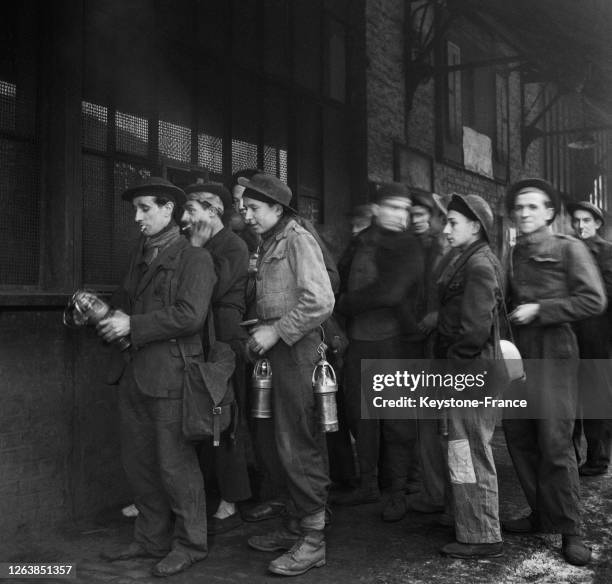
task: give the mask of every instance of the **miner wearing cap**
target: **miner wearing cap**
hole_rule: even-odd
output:
[[[406,323],[401,321],[415,314],[413,308],[418,300],[423,277],[423,258],[419,245],[407,230],[410,214],[410,193],[405,185],[398,183],[382,183],[378,189],[376,203],[372,205],[373,224],[355,237],[350,246],[350,253],[343,258],[341,273],[341,289],[337,304],[337,311],[346,317],[349,343],[345,364],[344,402],[347,422],[355,440],[360,473],[360,484],[356,489],[338,495],[334,502],[343,505],[359,505],[375,502],[380,498],[379,481],[380,444],[383,440],[392,493],[381,514],[384,521],[399,521],[406,513],[405,494],[408,487],[409,473],[414,461],[414,421],[403,419],[392,420],[362,419],[361,406],[361,359],[398,359],[406,357],[402,336]]]
[[[249,350],[256,357],[265,356],[271,364],[273,381],[272,398],[274,441],[289,496],[287,520],[282,528],[263,535],[251,537],[248,542],[252,548],[263,551],[288,550],[269,564],[268,569],[273,573],[289,576],[297,575],[326,564],[326,547],[324,534],[326,501],[329,482],[325,436],[318,419],[312,384],[312,374],[318,357],[317,350],[322,340],[320,325],[333,313],[334,297],[321,250],[314,237],[295,221],[296,211],[290,206],[292,195],[291,189],[276,177],[265,173],[259,173],[250,178],[238,178],[239,183],[246,188],[243,194],[246,222],[262,239],[257,269],[255,306],[258,323],[250,329]]]
[[[567,562],[582,566],[590,561],[591,553],[581,537],[578,470],[572,437],[578,402],[578,347],[571,323],[599,314],[606,308],[606,297],[599,272],[591,255],[583,243],[572,237],[552,233],[549,227],[560,209],[559,197],[552,185],[541,179],[525,179],[510,185],[506,195],[506,207],[518,230],[517,243],[510,255],[509,270],[510,281],[509,298],[511,311],[509,315],[518,348],[525,361],[526,385],[509,389],[510,397],[519,393],[525,396],[534,413],[532,419],[504,419],[504,427],[508,448],[531,510],[528,516],[503,522],[502,527],[509,533],[545,532],[562,534],[562,552]]]
[[[184,189],[188,200],[184,203],[182,219],[183,229],[193,246],[205,248],[212,255],[217,280],[212,299],[212,306],[216,338],[229,344],[236,356],[236,366],[233,378],[234,390],[238,407],[235,437],[229,431],[222,435],[219,446],[215,447],[208,443],[203,444],[200,453],[201,465],[206,477],[209,473],[209,468],[214,467],[221,498],[216,513],[208,520],[208,533],[215,534],[226,532],[239,526],[242,522],[236,503],[250,498],[251,494],[245,449],[248,432],[244,415],[246,408],[246,364],[243,355],[247,334],[240,325],[246,310],[245,298],[249,259],[247,244],[222,222],[223,215],[232,208],[232,198],[225,186],[219,183],[191,184]]]
[[[499,317],[502,299],[501,284],[503,280],[501,265],[489,246],[493,223],[493,213],[484,199],[474,194],[462,195],[454,194],[450,202],[444,232],[452,248],[458,252],[454,261],[447,264],[438,281],[439,310],[433,355],[438,359],[449,360],[450,366],[474,372],[488,370],[489,394],[503,391],[507,378],[499,375],[494,377],[490,367],[491,361],[499,356]],[[456,541],[444,546],[441,551],[445,555],[464,559],[501,556],[503,548],[499,518],[497,477],[491,444],[498,415],[494,408],[483,407],[476,408],[451,408],[447,411],[448,423],[447,460],[452,498]]]
[[[216,280],[212,258],[207,251],[193,247],[181,235],[175,219],[185,200],[185,192],[163,178],[151,177],[122,193],[122,199],[131,204],[141,236],[130,257],[127,274],[110,302],[116,311],[98,325],[99,334],[108,342],[129,335],[132,347],[128,355],[115,353],[107,381],[119,385],[120,432],[122,461],[139,513],[135,521],[133,542],[123,549],[105,555],[106,559],[158,558],[152,572],[159,577],[178,573],[207,556],[207,535],[204,485],[194,445],[184,439],[182,431],[182,393],[184,362],[182,355],[197,357],[203,353],[200,335],[208,310]]]
[[[610,356],[610,336],[612,332],[610,325],[612,314],[610,302],[612,295],[612,243],[602,238],[599,232],[605,222],[603,213],[599,208],[588,201],[567,203],[567,210],[571,217],[572,226],[578,238],[583,241],[591,253],[598,267],[604,283],[609,306],[606,312],[574,323],[581,359],[588,360],[581,363],[580,374],[580,391],[583,419],[577,421],[577,429],[583,431],[587,442],[587,459],[578,470],[582,476],[592,476],[606,473],[610,460],[610,445],[612,437],[612,421],[608,419],[598,419],[604,411],[609,411],[609,403],[611,390],[608,363]]]

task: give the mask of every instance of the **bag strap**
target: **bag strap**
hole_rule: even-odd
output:
[[[496,271],[496,278],[500,292],[501,297],[502,313],[509,333],[510,339],[513,344],[516,344],[514,339],[513,330],[508,316],[504,287],[501,282],[497,270]],[[494,326],[494,335],[497,334],[497,340],[501,340],[499,321],[499,309],[496,310],[498,318],[495,319]],[[512,265],[512,249],[510,252],[510,261]]]

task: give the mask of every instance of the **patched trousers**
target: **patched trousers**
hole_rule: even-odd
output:
[[[499,519],[498,483],[491,443],[496,424],[497,414],[495,408],[478,408],[448,409],[448,464],[454,512],[456,538],[458,542],[472,544],[502,542]]]

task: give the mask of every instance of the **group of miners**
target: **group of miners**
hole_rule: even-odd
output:
[[[124,280],[110,301],[115,311],[98,325],[98,332],[108,343],[130,336],[131,349],[113,351],[107,382],[118,384],[122,459],[137,511],[132,544],[104,555],[111,561],[141,557],[158,558],[152,572],[160,577],[179,573],[208,555],[207,535],[225,532],[243,523],[283,516],[282,527],[248,539],[250,548],[281,553],[267,568],[278,575],[297,575],[326,564],[325,530],[330,521],[329,505],[360,505],[379,501],[381,486],[391,491],[382,510],[383,521],[400,521],[408,512],[439,513],[439,521],[455,529],[455,541],[443,547],[441,553],[459,559],[497,557],[503,554],[502,533],[552,532],[562,534],[562,553],[569,564],[588,564],[591,552],[582,539],[578,475],[606,473],[610,455],[610,421],[580,418],[583,369],[578,359],[607,359],[610,333],[606,299],[612,294],[612,246],[598,234],[606,220],[601,210],[587,201],[567,204],[577,238],[554,233],[550,226],[561,210],[561,198],[544,179],[524,179],[509,186],[505,207],[517,230],[516,243],[501,264],[490,246],[496,241],[494,217],[488,202],[476,194],[435,195],[412,190],[400,183],[380,183],[374,201],[352,215],[352,239],[337,264],[314,227],[291,206],[292,192],[279,178],[253,168],[236,172],[229,188],[219,183],[197,183],[182,189],[162,178],[150,177],[121,194],[131,204],[141,235]],[[501,373],[494,383],[500,394],[527,398],[542,404],[548,415],[502,420],[507,446],[531,511],[526,517],[500,522],[497,478],[491,443],[500,414],[493,409],[447,410],[437,419],[366,419],[362,414],[361,365],[363,359],[440,359],[459,364],[501,359],[500,342],[503,332],[511,334],[524,360],[525,380],[514,384]],[[217,339],[229,344],[237,357],[233,381],[237,406],[233,425],[222,436],[219,446],[184,439],[182,396],[184,360],[206,355],[206,319],[212,319]],[[324,341],[338,373],[340,432],[326,436],[319,422],[311,378]],[[272,368],[272,419],[248,420],[251,364],[265,356]],[[252,498],[248,458],[254,451],[260,476],[275,494],[246,509],[236,504]],[[212,475],[219,487],[219,504],[214,514],[207,518],[205,484]],[[356,467],[359,472],[350,489],[338,490],[329,498],[330,485],[351,477]],[[578,445],[584,434],[587,441],[586,462]]]

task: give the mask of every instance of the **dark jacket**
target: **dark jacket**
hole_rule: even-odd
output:
[[[181,395],[184,364],[178,346],[179,341],[186,355],[198,355],[202,353],[200,333],[207,314],[216,280],[212,258],[205,249],[193,248],[186,239],[181,238],[163,250],[144,272],[142,261],[142,241],[132,255],[128,272],[122,284],[112,297],[111,304],[130,315],[131,338],[132,344],[130,364],[138,387],[144,394],[155,397],[177,397]],[[123,374],[126,364],[124,357],[116,349],[108,376],[108,383],[117,383]]]
[[[247,246],[243,240],[229,229],[225,227],[208,241],[204,247],[211,254],[214,264],[217,281],[213,294],[213,310],[216,335],[219,340],[227,342],[236,339],[241,339],[247,336],[243,328],[238,325],[242,321],[246,307],[246,285],[248,277],[249,254]]]
[[[519,237],[511,255],[511,296],[512,308],[525,303],[539,303],[540,309],[537,318],[527,327],[540,327],[571,322],[602,313],[606,307],[606,297],[599,271],[591,255],[582,242],[570,236],[550,233],[547,227],[534,233]]]
[[[457,256],[455,261],[450,263],[440,277],[438,290],[439,308],[436,347],[435,353],[438,358],[459,359],[493,359],[495,355],[493,325],[499,317],[502,295],[501,291],[502,273],[501,265],[486,242],[478,241],[471,245]]]
[[[414,315],[415,309],[405,309],[405,304],[418,302],[420,289],[423,281],[423,260],[421,248],[412,235],[406,232],[399,233],[385,230],[375,225],[358,234],[351,243],[341,262],[340,276],[341,280],[340,295],[336,307],[339,312],[348,318],[348,329],[349,337],[361,340],[378,340],[399,336],[402,331],[401,314]],[[416,322],[407,326],[416,327]]]
[[[575,323],[574,327],[578,338],[581,358],[608,358],[608,354],[612,329],[612,307],[610,303],[612,296],[612,243],[605,240],[598,235],[583,241],[591,253],[596,263],[603,281],[608,302],[607,310],[602,314],[589,317]]]

